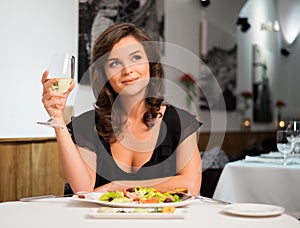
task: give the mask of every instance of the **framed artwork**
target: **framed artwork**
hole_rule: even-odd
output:
[[[206,88],[210,86],[213,86],[206,74],[208,73],[200,69],[200,78],[199,82],[200,88],[199,95],[200,109],[205,110],[213,109],[214,110],[221,110],[221,96],[223,96],[225,103],[226,111],[232,111],[236,110],[237,99],[235,94],[237,77],[237,48],[236,39],[229,33],[221,29],[216,25],[209,21],[202,21],[200,25],[200,48],[201,58],[217,81],[222,91],[222,94],[214,92],[217,88]],[[208,91],[205,96],[203,92],[202,89]],[[208,105],[208,100],[211,102]],[[206,96],[210,96],[209,99]]]
[[[271,79],[273,74],[274,64],[274,60],[272,54],[265,49],[255,44],[252,49],[253,53],[253,65],[252,70],[253,68],[252,74],[253,82],[252,86],[253,92],[253,121],[259,123],[269,123],[273,121],[272,99],[271,84],[272,83]]]
[[[78,68],[78,82],[82,84],[89,84],[89,78],[83,76],[90,65],[91,56],[94,42],[99,35],[109,26],[119,22],[130,22],[139,26],[145,30],[147,34],[151,36],[154,41],[164,41],[164,0],[79,0],[79,21]]]

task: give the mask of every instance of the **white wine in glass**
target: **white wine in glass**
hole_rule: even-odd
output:
[[[57,78],[58,81],[52,84],[51,86],[51,90],[61,93],[63,93],[67,91],[72,83],[73,79],[71,78]],[[47,80],[49,80],[48,78]]]
[[[49,68],[49,73],[47,79],[56,78],[58,81],[56,83],[52,84],[51,89],[60,93],[63,93],[67,91],[72,83],[74,79],[75,61],[75,57],[70,54],[66,53],[58,53],[54,55],[53,60]]]
[[[71,86],[74,79],[75,67],[75,58],[73,55],[66,53],[58,53],[54,55],[53,59],[49,68],[49,72],[47,77],[47,81],[48,80],[54,77],[57,81],[51,85],[51,90],[55,91],[59,93],[65,93],[70,87]],[[61,126],[58,126],[54,121],[54,113],[52,113],[49,120],[48,120],[44,122],[38,122],[36,123],[41,124],[49,126],[56,128],[61,128]]]

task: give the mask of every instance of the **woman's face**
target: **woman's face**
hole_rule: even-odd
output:
[[[128,36],[123,38],[117,43],[113,47],[111,51],[105,64],[105,71],[109,81],[112,87],[116,93],[120,94],[129,95],[133,95],[145,91],[149,81],[150,77],[150,71],[149,62],[145,51],[143,45],[132,36]]]

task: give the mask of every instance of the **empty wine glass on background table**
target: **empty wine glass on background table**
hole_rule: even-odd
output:
[[[56,78],[57,80],[56,82],[51,85],[51,90],[61,93],[63,93],[67,91],[71,85],[73,80],[74,80],[75,66],[75,57],[72,55],[68,53],[56,53],[53,58],[53,59],[49,68],[49,73],[47,77],[47,81],[48,80],[52,78]],[[36,123],[56,128],[61,128],[61,126],[57,125],[54,121],[54,113],[52,113],[50,117],[51,118],[46,121],[41,121]]]
[[[279,152],[283,155],[283,165],[287,165],[288,163],[287,159],[289,154],[292,152],[293,147],[291,142],[289,142],[287,136],[288,138],[287,130],[278,130],[277,133],[277,148]]]
[[[300,136],[300,121],[289,121],[289,122],[286,129],[287,131],[287,137],[288,141],[292,143],[292,147],[293,147],[292,151],[292,155],[295,156],[296,152],[295,147],[298,142],[299,144]]]

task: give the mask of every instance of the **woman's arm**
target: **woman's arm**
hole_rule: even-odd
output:
[[[172,190],[178,188],[188,188],[189,192],[193,195],[198,195],[200,191],[201,182],[202,176],[202,165],[200,155],[197,144],[197,138],[196,133],[194,133],[186,138],[179,146],[177,152],[177,165],[178,169],[177,171],[177,175],[172,177],[160,178],[148,180],[136,181],[115,181],[102,186],[95,189],[95,191],[99,191],[103,192],[121,190],[125,188],[138,186],[149,187],[153,187],[162,191],[167,191]]]
[[[65,176],[69,183],[74,193],[75,192],[83,191],[90,192],[94,190],[96,174],[96,154],[93,152],[83,148],[79,147],[75,144],[74,144],[72,139],[66,127],[63,129],[55,129],[58,146],[60,154],[60,158],[62,166]],[[62,125],[60,122],[58,124]]]
[[[55,132],[58,145],[61,162],[65,175],[71,187],[74,192],[83,191],[92,191],[94,187],[96,175],[94,165],[89,164],[94,164],[96,159],[90,154],[95,154],[85,149],[77,147],[74,143],[68,131],[65,123],[63,117],[62,113],[66,103],[67,98],[70,93],[75,85],[74,81],[68,91],[62,94],[51,90],[50,87],[55,81],[57,79],[46,80],[48,75],[48,71],[44,71],[41,81],[43,85],[43,96],[42,101],[46,110],[49,115],[54,115],[54,120],[57,125],[63,128],[55,128]],[[94,161],[87,162],[86,157]]]

